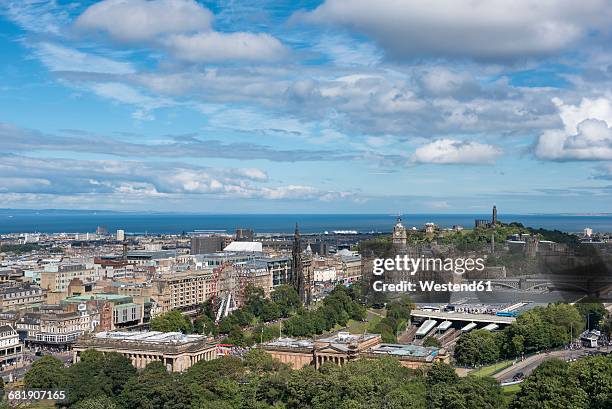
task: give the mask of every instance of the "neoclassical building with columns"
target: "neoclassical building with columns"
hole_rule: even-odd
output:
[[[313,340],[304,339],[282,338],[265,343],[259,346],[281,362],[289,364],[293,369],[299,369],[305,366],[312,365],[318,368],[326,362],[342,365],[350,361],[358,359],[377,359],[387,356],[395,357],[404,367],[417,368],[429,365],[437,361],[449,362],[449,357],[445,349],[407,344],[393,344],[383,343],[379,334],[371,334],[367,333],[356,335],[345,332],[340,332],[333,335]]]
[[[134,367],[141,369],[151,362],[160,361],[165,365],[168,371],[182,372],[201,360],[209,361],[218,358],[216,345],[208,343],[206,337],[201,335],[187,335],[177,332],[140,331],[142,332],[101,332],[80,339],[73,347],[73,363],[79,362],[81,353],[86,350],[93,349],[103,352],[115,352],[121,354],[131,360]]]

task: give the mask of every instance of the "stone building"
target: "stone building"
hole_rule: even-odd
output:
[[[237,264],[233,267],[237,270],[237,283],[238,285],[237,298],[238,305],[242,306],[246,300],[244,299],[246,287],[251,285],[257,288],[261,288],[266,298],[270,297],[273,287],[273,279],[272,272],[267,268],[267,264],[265,261],[257,260],[251,260],[247,262]]]
[[[189,310],[195,309],[199,305],[216,295],[217,291],[217,281],[214,274],[213,269],[204,269],[202,270],[188,270],[180,272],[174,272],[170,274],[162,274],[153,281],[151,297],[154,301],[155,307],[153,315],[164,313],[174,309]]]
[[[23,347],[16,331],[10,325],[0,326],[0,364],[2,368],[8,365],[12,365],[21,363],[23,355]]]
[[[30,308],[42,304],[45,298],[45,290],[38,286],[27,283],[16,283],[8,284],[9,283],[0,286],[0,311],[24,309]]]
[[[402,366],[413,368],[419,368],[431,364],[436,361],[449,362],[449,357],[445,349],[405,344],[391,344],[383,343],[379,334],[366,334],[355,335],[344,332],[340,332],[332,336],[311,340],[305,339],[281,338],[258,346],[282,362],[288,364],[295,370],[311,364],[317,368],[327,362],[342,365],[350,361],[358,359],[377,359],[387,356],[394,357],[399,360]]]
[[[16,321],[15,326],[20,336],[27,345],[31,345],[61,348],[66,348],[80,337],[95,330],[100,321],[100,315],[97,309],[90,305],[83,303],[76,305],[55,306],[53,307],[48,306],[44,309],[34,312],[27,312]]]
[[[79,362],[81,353],[91,348],[103,352],[113,352],[121,354],[131,360],[133,366],[138,369],[142,369],[149,363],[155,361],[161,361],[168,371],[181,372],[186,370],[199,361],[209,361],[217,358],[217,349],[215,345],[208,343],[206,337],[202,335],[187,335],[175,332],[142,331],[144,332],[102,332],[83,338],[73,346],[73,363]]]

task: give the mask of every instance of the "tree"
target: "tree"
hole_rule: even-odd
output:
[[[444,384],[452,384],[456,383],[459,379],[453,367],[445,363],[441,362],[436,362],[426,371],[426,377],[427,385],[431,387],[432,386],[443,383]]]
[[[34,361],[31,368],[25,375],[24,380],[25,384],[28,389],[60,389],[64,386],[65,380],[65,369],[62,361],[50,355],[47,355]]]
[[[441,345],[440,341],[436,338],[432,336],[427,336],[423,341],[423,346],[428,347],[434,347],[439,348],[442,346]]]
[[[396,342],[395,330],[394,325],[395,325],[390,319],[384,318],[386,319],[381,320],[377,325],[370,329],[371,332],[381,334],[381,339],[382,337],[383,342],[394,343]]]
[[[261,311],[259,316],[263,322],[268,322],[276,320],[281,317],[281,309],[278,304],[269,300],[264,300],[261,307]]]
[[[581,332],[585,326],[579,310],[573,305],[562,303],[558,303],[554,304],[551,304],[544,308],[536,308],[535,312],[540,314],[545,322],[550,323],[550,328],[559,327],[561,328],[556,330],[557,334],[551,334],[551,346],[559,346],[569,342],[570,332],[577,333]],[[561,336],[561,330],[566,336]]]
[[[151,319],[150,326],[151,330],[165,332],[179,332],[187,334],[193,332],[193,327],[188,317],[187,317],[177,310],[172,310],[157,316]]]
[[[579,386],[585,391],[589,398],[589,408],[596,409],[601,409],[612,408],[612,357],[608,356],[591,356],[579,360],[571,365],[570,369],[570,373],[572,377],[577,379]]]
[[[212,320],[214,320],[215,316],[213,300],[210,297],[208,300],[203,303],[199,305],[198,313],[199,315],[203,315],[207,317]]]
[[[515,321],[503,331],[502,349],[506,356],[517,356],[523,353],[537,352],[549,348],[558,347],[569,343],[572,333],[574,337],[585,327],[579,310],[574,305],[559,303],[549,305],[545,307],[537,307],[520,315]]]
[[[395,301],[391,303],[387,306],[387,317],[391,317],[400,320],[404,320],[408,321],[411,317],[411,311],[414,307],[414,304],[409,297],[404,297],[399,301]]]
[[[498,360],[500,355],[500,346],[497,337],[491,332],[484,330],[475,330],[460,337],[455,348],[455,357],[458,363],[462,365],[474,366],[479,365],[489,364]]]
[[[509,341],[504,347],[506,356],[519,356],[523,354],[524,350],[524,346],[525,340],[522,335],[513,335]]]
[[[68,400],[73,403],[89,398],[93,398],[101,396],[116,397],[121,393],[125,384],[136,374],[136,370],[132,365],[130,360],[122,355],[117,353],[104,353],[94,350],[88,350],[81,353],[80,361],[74,364],[66,370],[66,388],[68,392]]]
[[[297,292],[292,286],[288,285],[281,285],[274,290],[271,295],[272,301],[276,303],[280,310],[282,317],[288,317],[290,313],[296,310],[301,306],[301,302],[299,296]]]
[[[194,320],[193,327],[193,332],[196,334],[213,335],[217,335],[217,328],[213,320],[206,315],[200,315]]]
[[[606,315],[607,311],[602,303],[597,300],[593,299],[586,299],[576,304],[576,306],[580,314],[583,318],[583,322],[592,329],[600,329],[600,323]]]
[[[270,325],[272,324],[264,325],[263,324],[257,326],[253,329],[252,334],[253,338],[256,343],[265,342],[269,341],[278,337],[279,337],[280,329],[279,325]]]
[[[249,310],[255,317],[260,317],[262,313],[263,304],[265,300],[264,292],[262,288],[254,286],[254,285],[250,283],[245,287],[244,294],[244,300],[245,298],[244,308]]]
[[[160,362],[151,362],[137,376],[132,378],[126,383],[125,387],[118,400],[123,408],[138,409],[177,408],[182,408],[186,409],[190,407],[190,403],[193,397],[187,385],[181,382],[179,378],[167,372],[165,366]]]
[[[260,349],[253,349],[245,354],[244,359],[245,366],[251,371],[261,375],[279,371],[288,370],[289,366],[272,357],[268,352]]]
[[[106,396],[100,396],[92,398],[88,398],[76,403],[72,408],[77,409],[117,409],[118,407],[114,401],[110,398]]]
[[[435,393],[430,395],[434,408],[439,409],[455,408],[484,409],[495,409],[504,407],[502,391],[500,385],[495,379],[488,377],[475,377],[469,376],[451,384],[442,384],[441,388],[435,390]]]
[[[587,394],[584,390],[580,388],[579,384],[575,377],[570,376],[569,368],[567,364],[557,359],[549,359],[538,366],[533,372],[522,384],[521,389],[517,394],[511,404],[510,409],[529,409],[536,408],[559,409],[585,409],[589,408],[589,399]]]
[[[189,368],[184,375],[184,381],[190,384],[196,384],[201,386],[206,389],[211,389],[216,381],[222,379],[243,380],[246,374],[246,368],[244,362],[240,359],[236,357],[225,357],[209,361],[202,361],[198,362]]]
[[[520,336],[524,341],[523,350],[528,353],[533,352],[540,351],[550,346],[550,324],[545,322],[537,309],[535,309],[523,313],[509,326],[503,331],[507,339],[511,340],[516,336]]]
[[[254,339],[246,336],[245,333],[239,326],[235,325],[236,326],[232,327],[227,336],[223,342],[225,343],[232,344],[238,346],[244,347],[252,345],[255,341]]]

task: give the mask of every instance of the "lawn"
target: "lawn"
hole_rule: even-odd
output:
[[[514,361],[512,360],[506,360],[487,366],[485,366],[470,372],[469,374],[475,376],[480,377],[491,376],[500,371],[512,365]]]
[[[504,394],[514,394],[518,393],[521,389],[521,383],[519,383],[515,384],[506,386],[502,386],[502,390]]]
[[[502,386],[502,390],[504,402],[508,407],[516,395],[521,389],[521,383],[507,386]]]
[[[332,333],[340,330],[349,332],[352,334],[363,334],[364,332],[368,332],[378,324],[383,318],[380,310],[376,310],[376,313],[374,313],[370,310],[368,310],[367,313],[366,321],[357,321],[352,319],[347,322],[347,325],[343,327],[339,325],[334,326],[328,333]]]

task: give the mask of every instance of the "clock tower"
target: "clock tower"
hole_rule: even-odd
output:
[[[401,216],[398,215],[396,223],[393,229],[393,245],[398,249],[402,249],[406,247],[407,243],[407,234],[406,229],[403,225],[401,221]]]

